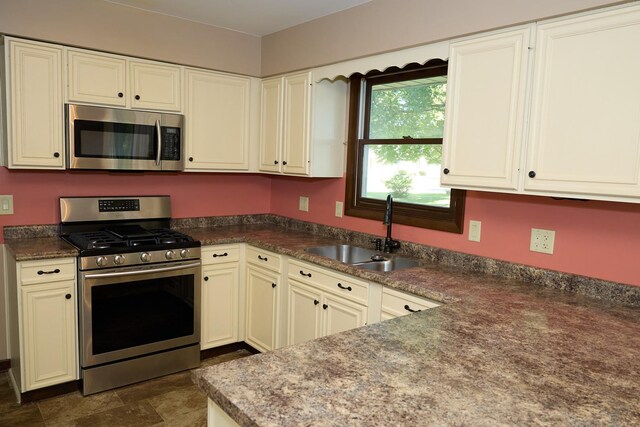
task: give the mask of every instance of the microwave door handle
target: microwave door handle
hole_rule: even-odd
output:
[[[161,131],[160,120],[156,120],[155,124],[157,140],[157,151],[156,158],[155,162],[156,166],[160,166],[161,157],[162,145],[162,138]]]

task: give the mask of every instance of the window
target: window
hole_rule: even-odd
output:
[[[394,222],[426,228],[462,233],[465,191],[461,190],[452,190],[440,187],[440,178],[447,78],[447,63],[440,60],[434,60],[421,67],[415,64],[403,68],[352,76],[350,80],[349,135],[346,199],[346,215],[382,220],[387,195],[392,194],[394,201]]]

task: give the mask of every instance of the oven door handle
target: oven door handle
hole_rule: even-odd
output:
[[[195,262],[178,266],[166,267],[154,269],[135,271],[120,272],[102,273],[88,274],[84,275],[84,278],[89,279],[107,278],[147,274],[172,271],[201,266],[201,262]]]
[[[155,163],[157,167],[160,165],[161,158],[162,144],[162,136],[161,131],[160,120],[156,120],[155,125],[157,140],[157,151]]]

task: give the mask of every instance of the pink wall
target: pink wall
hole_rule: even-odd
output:
[[[262,213],[268,213],[270,209],[271,178],[267,176],[238,174],[205,174],[187,173],[177,174],[163,173],[128,173],[49,171],[10,171],[0,166],[0,194],[12,194],[14,198],[14,215],[0,216],[0,228],[6,225],[57,224],[59,219],[58,196],[114,195],[168,195],[172,196],[173,218]]]
[[[465,233],[461,235],[399,225],[395,225],[393,234],[395,238],[482,256],[549,269],[593,277],[640,286],[640,271],[637,264],[640,259],[640,204],[601,202],[557,201],[550,198],[469,191],[467,195],[465,218]],[[336,218],[334,214],[335,202],[344,200],[345,184],[344,179],[318,179],[312,180],[276,177],[272,181],[271,212],[313,222],[381,235],[386,234],[386,228],[381,222],[351,217]],[[556,231],[554,255],[529,252],[530,228],[552,229]],[[482,221],[482,234],[481,243],[468,241],[468,223],[470,219]],[[298,211],[298,199],[300,195],[309,196],[309,212]]]

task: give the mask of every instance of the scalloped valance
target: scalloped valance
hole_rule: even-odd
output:
[[[324,79],[333,80],[340,77],[348,78],[355,73],[365,74],[370,71],[374,70],[383,71],[388,68],[394,66],[401,68],[408,64],[413,63],[424,64],[432,59],[440,59],[447,60],[449,52],[449,41],[435,43],[401,50],[392,52],[355,59],[316,68],[313,71],[313,79],[318,82]]]

